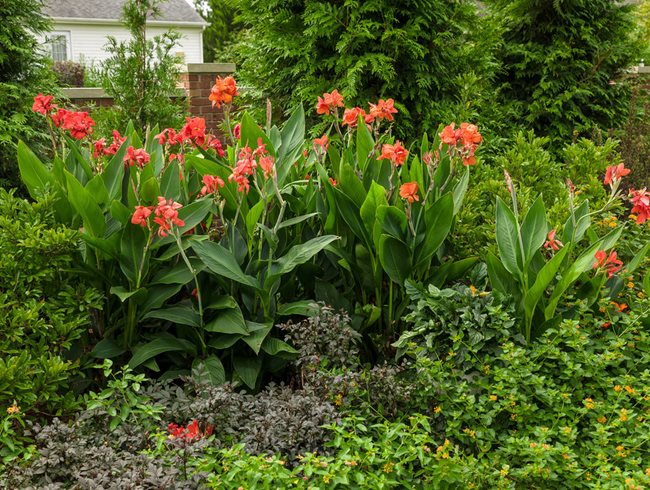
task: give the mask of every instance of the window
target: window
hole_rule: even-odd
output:
[[[46,39],[50,47],[51,55],[53,61],[65,61],[69,59],[70,47],[70,32],[64,31],[54,32]]]

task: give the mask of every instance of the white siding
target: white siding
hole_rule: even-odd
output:
[[[68,52],[72,61],[79,62],[89,66],[93,64],[98,64],[110,56],[104,49],[107,42],[107,36],[114,36],[118,41],[128,39],[129,35],[128,31],[120,25],[100,24],[87,24],[65,23],[54,21],[53,26],[53,31],[70,33],[70,46]],[[183,54],[184,63],[203,63],[202,40],[202,26],[193,27],[179,26],[173,28],[183,35],[178,46],[171,52],[175,54]],[[169,28],[162,26],[149,26],[147,30],[147,37],[149,38],[166,32]],[[47,36],[40,36],[39,40],[42,44]]]

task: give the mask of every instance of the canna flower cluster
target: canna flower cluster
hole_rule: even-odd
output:
[[[387,159],[394,165],[398,167],[404,164],[408,156],[408,150],[398,141],[396,141],[395,144],[383,144],[382,148],[382,152],[378,159],[379,160]]]
[[[123,160],[124,168],[136,166],[141,169],[148,163],[150,162],[150,155],[143,149],[135,149],[131,145],[127,150]]]
[[[620,182],[622,178],[630,173],[631,169],[626,169],[624,163],[621,163],[615,166],[608,166],[606,170],[606,174],[604,180],[604,184],[612,186],[616,185]]]
[[[48,95],[46,96],[40,93],[34,97],[34,102],[32,107],[32,111],[45,115],[49,114],[58,107],[53,103],[53,95]]]
[[[376,104],[370,103],[368,113],[359,106],[345,109],[342,118],[341,125],[351,128],[356,128],[360,116],[366,124],[370,124],[384,120],[390,121],[394,120],[393,114],[398,112],[394,105],[394,99],[380,99]],[[322,97],[319,97],[316,105],[316,112],[320,115],[328,115],[332,114],[338,118],[338,109],[344,107],[344,101],[343,97],[336,89],[329,93],[324,93]]]
[[[549,232],[547,236],[547,240],[544,244],[544,248],[556,251],[560,250],[561,247],[563,247],[563,243],[555,238],[557,232],[555,228]]]
[[[275,169],[275,164],[274,157],[269,154],[261,138],[259,137],[256,150],[252,150],[249,146],[243,147],[240,151],[236,165],[228,180],[238,183],[238,192],[242,192],[249,193],[250,185],[249,177],[255,175],[255,170],[259,165],[262,169],[266,178],[274,175]]]
[[[630,194],[630,200],[633,206],[631,210],[632,214],[636,215],[636,223],[641,224],[650,218],[650,192],[645,188],[638,190],[632,190]]]
[[[317,114],[322,115],[329,115],[331,111],[336,114],[338,108],[344,107],[344,101],[342,96],[336,89],[329,93],[324,93],[322,98],[318,97],[316,108]]]
[[[67,130],[74,139],[80,140],[91,134],[95,125],[94,120],[85,112],[69,111],[65,109],[59,109],[50,116],[53,123],[56,127],[65,130]]]
[[[225,183],[219,176],[203,175],[202,181],[204,185],[200,191],[200,195],[204,196],[208,194],[216,194],[220,188],[224,187]]]
[[[603,250],[598,250],[595,255],[595,262],[592,268],[595,269],[601,269],[606,271],[609,279],[617,272],[621,270],[623,266],[623,262],[617,258],[617,254],[614,250],[609,255]]]
[[[230,105],[235,97],[239,95],[237,88],[235,79],[231,76],[224,77],[226,78],[218,77],[216,78],[215,83],[211,89],[209,100],[212,101],[212,106],[215,107],[220,108],[222,104]]]
[[[213,426],[209,424],[206,424],[205,429],[201,431],[197,420],[195,419],[187,425],[187,427],[176,425],[178,424],[172,423],[168,424],[169,440],[176,440],[187,441],[189,442],[198,440],[205,437],[209,437],[213,432]]]
[[[108,146],[106,146],[106,139],[102,138],[93,142],[94,151],[93,154],[93,158],[97,159],[98,158],[105,155],[115,155],[119,149],[126,139],[126,137],[122,137],[117,130],[113,130],[113,139],[112,143]]]
[[[483,140],[482,136],[478,131],[477,126],[469,123],[461,123],[460,129],[455,129],[455,123],[452,123],[445,127],[440,134],[441,144],[445,144],[449,146],[449,150],[458,152],[463,159],[463,164],[467,166],[476,165],[475,152],[478,146]]]
[[[206,134],[206,126],[205,119],[200,117],[186,117],[186,123],[178,133],[172,128],[167,128],[155,136],[159,143],[170,147],[177,145],[183,146],[189,144],[206,150],[210,148],[214,149],[218,155],[222,157],[225,153],[222,145],[218,138],[210,134]],[[176,158],[181,159],[177,153],[170,155],[170,159]]]
[[[181,227],[185,225],[184,221],[179,218],[178,211],[183,206],[179,203],[175,202],[170,199],[168,200],[164,197],[158,196],[158,206],[136,206],[131,221],[132,224],[139,225],[143,227],[150,227],[149,218],[152,213],[155,216],[153,221],[158,227],[157,234],[161,237],[167,237],[173,225]]]

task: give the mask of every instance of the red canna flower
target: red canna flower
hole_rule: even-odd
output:
[[[203,147],[206,139],[206,126],[205,119],[200,117],[186,117],[186,123],[181,130],[179,134],[181,141],[190,140],[194,145]]]
[[[122,145],[126,139],[126,137],[122,137],[117,130],[112,130],[113,139],[112,143],[104,150],[104,155],[112,155],[116,154],[119,149]]]
[[[181,204],[169,199],[169,200],[159,195],[158,200],[158,204],[154,210],[155,217],[153,222],[159,225],[158,234],[161,237],[166,237],[171,229],[173,225],[181,227],[185,225],[184,221],[178,217],[178,209],[182,208]]]
[[[337,186],[337,181],[334,179],[330,177],[329,180],[330,184],[335,187]]]
[[[221,178],[217,176],[206,175],[201,179],[204,185],[200,191],[200,195],[204,196],[207,194],[217,193],[220,188],[224,187],[225,183]]]
[[[606,170],[606,174],[604,180],[604,185],[610,185],[616,181],[620,181],[622,177],[626,176],[630,173],[630,169],[626,169],[624,163],[619,164],[614,166],[608,166]]]
[[[103,155],[105,150],[105,138],[99,138],[101,139],[95,141],[93,144],[94,149],[93,156],[96,159]]]
[[[394,145],[388,144],[384,144],[382,147],[382,152],[378,160],[387,159],[391,161],[395,166],[399,166],[403,165],[406,160],[408,156],[408,150],[405,149],[399,141],[396,141]]]
[[[53,95],[48,95],[46,96],[41,93],[34,97],[34,102],[32,107],[32,111],[45,115],[50,114],[57,106],[52,103],[53,99]]]
[[[328,146],[329,144],[327,135],[323,135],[322,137],[313,139],[314,148],[317,153],[318,153],[321,149],[323,153],[327,152]]]
[[[370,109],[369,113],[372,117],[380,120],[385,119],[389,121],[393,121],[394,119],[393,114],[399,112],[394,107],[394,100],[391,98],[386,100],[380,99],[377,104],[369,104]]]
[[[633,205],[631,212],[632,214],[636,214],[636,223],[641,224],[650,218],[650,193],[644,188],[639,190],[632,190],[630,194],[630,199]]]
[[[562,246],[563,248],[563,243],[558,240],[555,239],[556,234],[556,230],[554,229],[549,232],[547,236],[547,240],[544,244],[544,248],[550,249],[554,251],[558,251]]]
[[[482,141],[482,135],[478,131],[478,127],[475,125],[467,123],[461,123],[460,134],[460,138],[464,146],[471,146],[480,144]]]
[[[624,263],[617,258],[617,253],[613,251],[608,255],[604,250],[600,250],[595,253],[596,262],[594,263],[592,268],[597,269],[604,269],[607,273],[609,279],[617,272],[622,269],[623,264]]]
[[[211,148],[215,150],[218,156],[223,157],[225,154],[221,141],[217,138],[210,134],[208,134],[205,146],[207,148]]]
[[[347,125],[351,128],[357,127],[359,115],[366,120],[367,115],[363,109],[359,107],[355,107],[350,109],[346,109],[343,116],[342,125]]]
[[[244,192],[248,193],[250,185],[248,177],[254,174],[257,164],[253,154],[253,150],[247,146],[240,150],[237,162],[232,174],[229,177],[229,181],[235,181],[238,185],[238,192]]]
[[[217,77],[215,81],[215,85],[212,87],[209,99],[212,103],[213,108],[216,104],[216,108],[220,108],[222,104],[231,104],[234,97],[239,95],[237,88],[235,79],[231,76],[224,77],[226,78]]]
[[[241,125],[242,124],[238,123],[234,126],[233,131],[233,135],[235,138],[235,139],[239,140],[241,136]]]
[[[132,217],[131,222],[133,224],[139,225],[145,228],[148,224],[148,216],[152,213],[153,207],[151,206],[136,206],[135,211]]]
[[[135,149],[131,145],[127,150],[123,160],[125,168],[128,167],[132,167],[136,165],[140,168],[144,168],[145,165],[150,162],[150,155],[143,149]]]
[[[176,144],[182,141],[182,138],[177,134],[173,128],[165,128],[162,132],[155,136],[161,146],[167,144],[171,145]]]
[[[451,146],[456,146],[457,138],[455,129],[455,123],[451,123],[451,124],[445,127],[439,135],[441,139],[442,143]]]
[[[324,93],[322,98],[318,97],[317,107],[316,105],[317,114],[329,115],[331,110],[332,111],[339,107],[344,107],[344,103],[342,95],[336,89],[329,93]]]
[[[55,126],[58,128],[62,126],[65,118],[69,113],[70,112],[65,109],[58,109],[57,112],[53,113],[52,116],[52,120]]]
[[[52,120],[56,127],[60,127],[65,130],[69,131],[72,137],[78,140],[82,139],[92,133],[92,126],[96,126],[94,120],[89,116],[87,112],[72,112],[64,109],[60,109],[52,115]]]
[[[213,426],[209,424],[205,424],[205,428],[202,432],[196,419],[190,422],[186,427],[176,425],[178,424],[172,423],[168,424],[169,440],[178,440],[184,442],[191,442],[205,437],[209,437],[213,432]]]
[[[413,181],[414,182],[410,182],[402,184],[400,188],[400,197],[401,197],[411,203],[415,201],[419,201],[419,197],[418,192],[419,188],[417,182]]]

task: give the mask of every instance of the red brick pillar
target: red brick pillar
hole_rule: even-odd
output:
[[[212,108],[212,104],[209,98],[211,88],[214,84],[217,76],[225,77],[232,74],[235,70],[235,65],[230,63],[197,63],[195,64],[187,64],[187,72],[182,74],[180,80],[187,92],[189,99],[189,109],[192,116],[198,116],[204,118],[206,122],[206,129],[215,134],[219,134],[218,127],[223,118],[223,114],[222,110],[216,108]]]

